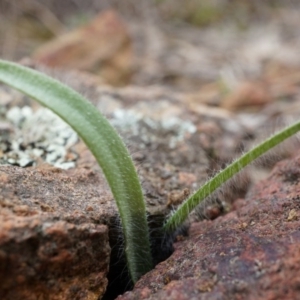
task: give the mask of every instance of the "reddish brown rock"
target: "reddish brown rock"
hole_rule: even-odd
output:
[[[110,10],[101,13],[94,19],[86,25],[80,28],[65,34],[41,46],[34,55],[34,59],[41,63],[51,67],[70,68],[94,72],[100,74],[108,83],[119,84],[127,80],[132,70],[132,57],[131,40],[125,24],[115,11]]]
[[[76,169],[64,170],[52,167],[46,164],[35,168],[24,168],[4,166],[0,166],[0,207],[8,209],[18,216],[24,216],[43,215],[43,213],[50,213],[67,221],[75,223],[85,223],[93,220],[98,223],[108,223],[111,217],[115,215],[116,211],[116,206],[110,191],[104,179],[99,172],[82,169]]]
[[[33,299],[49,299],[53,300],[66,299],[95,299],[104,294],[107,284],[106,274],[107,276],[110,254],[110,249],[108,241],[108,227],[100,224],[108,223],[115,214],[116,210],[110,194],[103,183],[103,190],[98,189],[102,179],[97,173],[81,169],[65,171],[49,167],[26,169],[15,167],[0,167],[0,298],[4,300]],[[101,206],[98,202],[107,203]]]
[[[136,285],[134,290],[118,297],[119,300],[140,299],[265,299],[299,299],[300,245],[299,221],[300,181],[300,155],[294,159],[279,163],[273,171],[268,179],[255,186],[251,194],[244,200],[240,200],[236,210],[213,221],[205,221],[193,224],[190,230],[190,236],[184,241],[175,244],[176,250],[170,258],[157,266],[154,270],[144,276]]]

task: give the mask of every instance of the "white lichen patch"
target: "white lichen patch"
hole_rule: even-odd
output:
[[[67,169],[74,167],[78,156],[71,148],[78,142],[78,137],[71,127],[49,110],[45,108],[40,108],[34,112],[28,105],[23,107],[13,107],[5,113],[4,118],[7,130],[2,131],[0,137],[0,164],[5,165],[14,165],[22,167],[35,166],[40,159],[56,167]]]
[[[189,120],[182,120],[180,117],[176,116],[166,119],[158,120],[154,118],[143,114],[135,110],[131,109],[128,110],[124,109],[118,109],[112,114],[111,119],[111,123],[117,130],[126,135],[128,132],[132,136],[138,136],[141,141],[145,144],[154,143],[161,139],[168,143],[169,148],[172,149],[176,148],[177,144],[182,141],[183,141],[186,134],[194,134],[197,130],[196,126]],[[140,145],[141,147],[144,145]]]

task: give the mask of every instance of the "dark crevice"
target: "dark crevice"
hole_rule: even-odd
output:
[[[102,298],[104,300],[113,300],[117,298],[117,296],[133,289],[133,283],[131,282],[126,263],[124,252],[124,243],[119,220],[115,221],[113,225],[110,226],[109,237],[111,249],[111,257],[108,276],[107,274],[108,284],[106,292]],[[162,224],[163,226],[165,216],[159,215],[149,217],[150,237],[152,250],[153,266],[154,266],[170,257],[174,250],[173,243],[177,236],[180,235],[186,236],[188,231],[187,225],[174,233],[170,234],[165,234],[162,229]]]

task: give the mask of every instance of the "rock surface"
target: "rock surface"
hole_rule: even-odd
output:
[[[96,299],[105,292],[107,284],[107,275],[110,256],[110,249],[108,237],[108,227],[104,224],[111,216],[115,215],[115,207],[109,192],[99,191],[97,183],[101,182],[98,175],[90,171],[82,170],[74,170],[66,172],[59,169],[42,166],[37,168],[25,169],[14,167],[0,167],[0,283],[0,298],[5,300],[26,299]],[[107,203],[105,207],[98,205],[101,200]],[[95,222],[90,221],[94,218]]]
[[[268,178],[255,186],[245,200],[241,199],[236,202],[236,209],[228,214],[213,221],[205,221],[193,224],[188,239],[176,243],[176,249],[172,256],[140,279],[133,290],[116,299],[121,300],[144,299],[266,299],[298,299],[299,292],[300,235],[299,231],[300,221],[299,217],[300,173],[300,154],[296,158],[278,163]]]
[[[161,247],[162,235],[159,230],[165,216],[189,194],[218,169],[220,164],[225,164],[243,149],[249,147],[252,139],[260,133],[257,129],[271,121],[272,116],[252,114],[235,115],[222,108],[208,106],[192,98],[188,102],[186,96],[164,88],[152,87],[148,89],[136,87],[131,87],[119,89],[102,86],[91,76],[77,72],[50,71],[46,68],[29,61],[27,65],[52,74],[69,83],[80,92],[86,94],[93,104],[103,112],[124,138],[135,161],[143,186],[154,244],[153,249],[156,262],[164,259],[172,247],[172,242],[165,248]],[[44,234],[46,241],[48,232],[43,231],[43,224],[49,224],[63,232],[66,240],[75,241],[72,229],[76,232],[82,232],[83,228],[89,228],[77,239],[87,244],[88,236],[102,224],[109,225],[109,242],[112,247],[111,270],[119,260],[123,249],[121,239],[116,207],[108,187],[95,160],[83,143],[79,142],[74,148],[76,155],[76,169],[66,171],[53,168],[43,164],[43,160],[36,160],[37,167],[25,169],[1,166],[0,190],[1,226],[8,223],[1,232],[5,234],[24,234],[28,232],[33,234]],[[108,240],[103,240],[102,248],[95,252],[87,262],[75,255],[74,264],[78,261],[77,272],[68,282],[61,278],[63,273],[52,273],[51,268],[47,268],[55,286],[60,287],[60,294],[54,291],[50,298],[56,299],[60,295],[62,299],[70,294],[75,282],[83,283],[77,287],[79,299],[93,299],[97,295],[101,296],[106,286],[105,272],[108,262]],[[28,98],[0,85],[1,119],[7,110],[17,104],[21,107],[27,105],[36,110],[37,106]],[[37,290],[27,281],[17,289],[12,289],[12,283],[18,275],[17,271],[8,278],[7,288],[2,289],[4,299],[23,299],[25,291],[37,297],[46,293],[46,288]],[[239,190],[233,190],[223,195],[217,206],[230,205],[247,190],[249,182],[240,182]],[[82,278],[86,264],[91,274],[100,271],[103,276],[96,287],[90,287]],[[195,219],[206,217],[214,218],[222,213],[222,209],[209,206],[208,212],[201,210]],[[20,255],[16,235],[9,246],[3,243],[4,255],[11,252]],[[39,258],[37,249],[22,256],[27,264]],[[116,268],[116,273],[109,275],[111,282],[117,282],[117,286],[110,289],[117,290],[119,282],[114,279],[124,270],[124,265]],[[31,282],[36,282],[43,286],[49,281],[39,277],[37,271],[35,276],[28,274]],[[8,135],[16,129],[4,119],[4,130]],[[73,253],[72,247],[68,244],[59,246],[64,251]],[[18,218],[22,218],[22,230],[11,226],[20,222]],[[13,265],[6,265],[6,269],[14,269]],[[7,294],[8,290],[16,293],[11,296]],[[55,237],[49,235],[49,239],[55,241]],[[36,222],[36,227],[31,227],[32,222]],[[24,250],[31,242],[25,243]],[[97,256],[104,251],[107,255],[103,255]],[[293,212],[289,218],[294,218]],[[100,259],[100,266],[96,263]]]

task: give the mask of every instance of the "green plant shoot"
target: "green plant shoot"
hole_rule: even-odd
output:
[[[231,178],[249,164],[272,148],[279,144],[300,130],[300,121],[299,121],[291,125],[276,133],[249,151],[233,162],[215,176],[209,180],[198,190],[184,202],[180,205],[173,215],[168,219],[164,226],[165,230],[170,231],[174,230],[186,220],[190,212],[202,201],[211,194],[224,183]]]
[[[133,282],[137,281],[139,277],[152,268],[149,235],[144,201],[141,186],[134,166],[127,149],[115,130],[93,105],[72,89],[45,75],[25,67],[9,62],[0,60],[0,81],[26,94],[51,110],[63,119],[76,131],[92,152],[99,164],[110,186],[119,210],[125,241],[125,250],[128,267]],[[234,161],[207,182],[181,205],[177,210],[166,222],[163,228],[167,231],[173,231],[186,220],[190,212],[202,201],[228,180],[257,158],[262,155],[300,130],[300,120],[275,134]]]
[[[101,167],[110,187],[117,204],[121,220],[125,242],[125,250],[128,267],[133,282],[137,282],[138,278],[152,268],[149,237],[145,205],[141,186],[133,163],[127,149],[118,134],[103,115],[89,102],[79,94],[70,88],[51,78],[45,75],[33,70],[8,61],[0,60],[0,81],[18,90],[34,99],[54,112],[70,125],[78,134],[86,144],[95,157]]]

